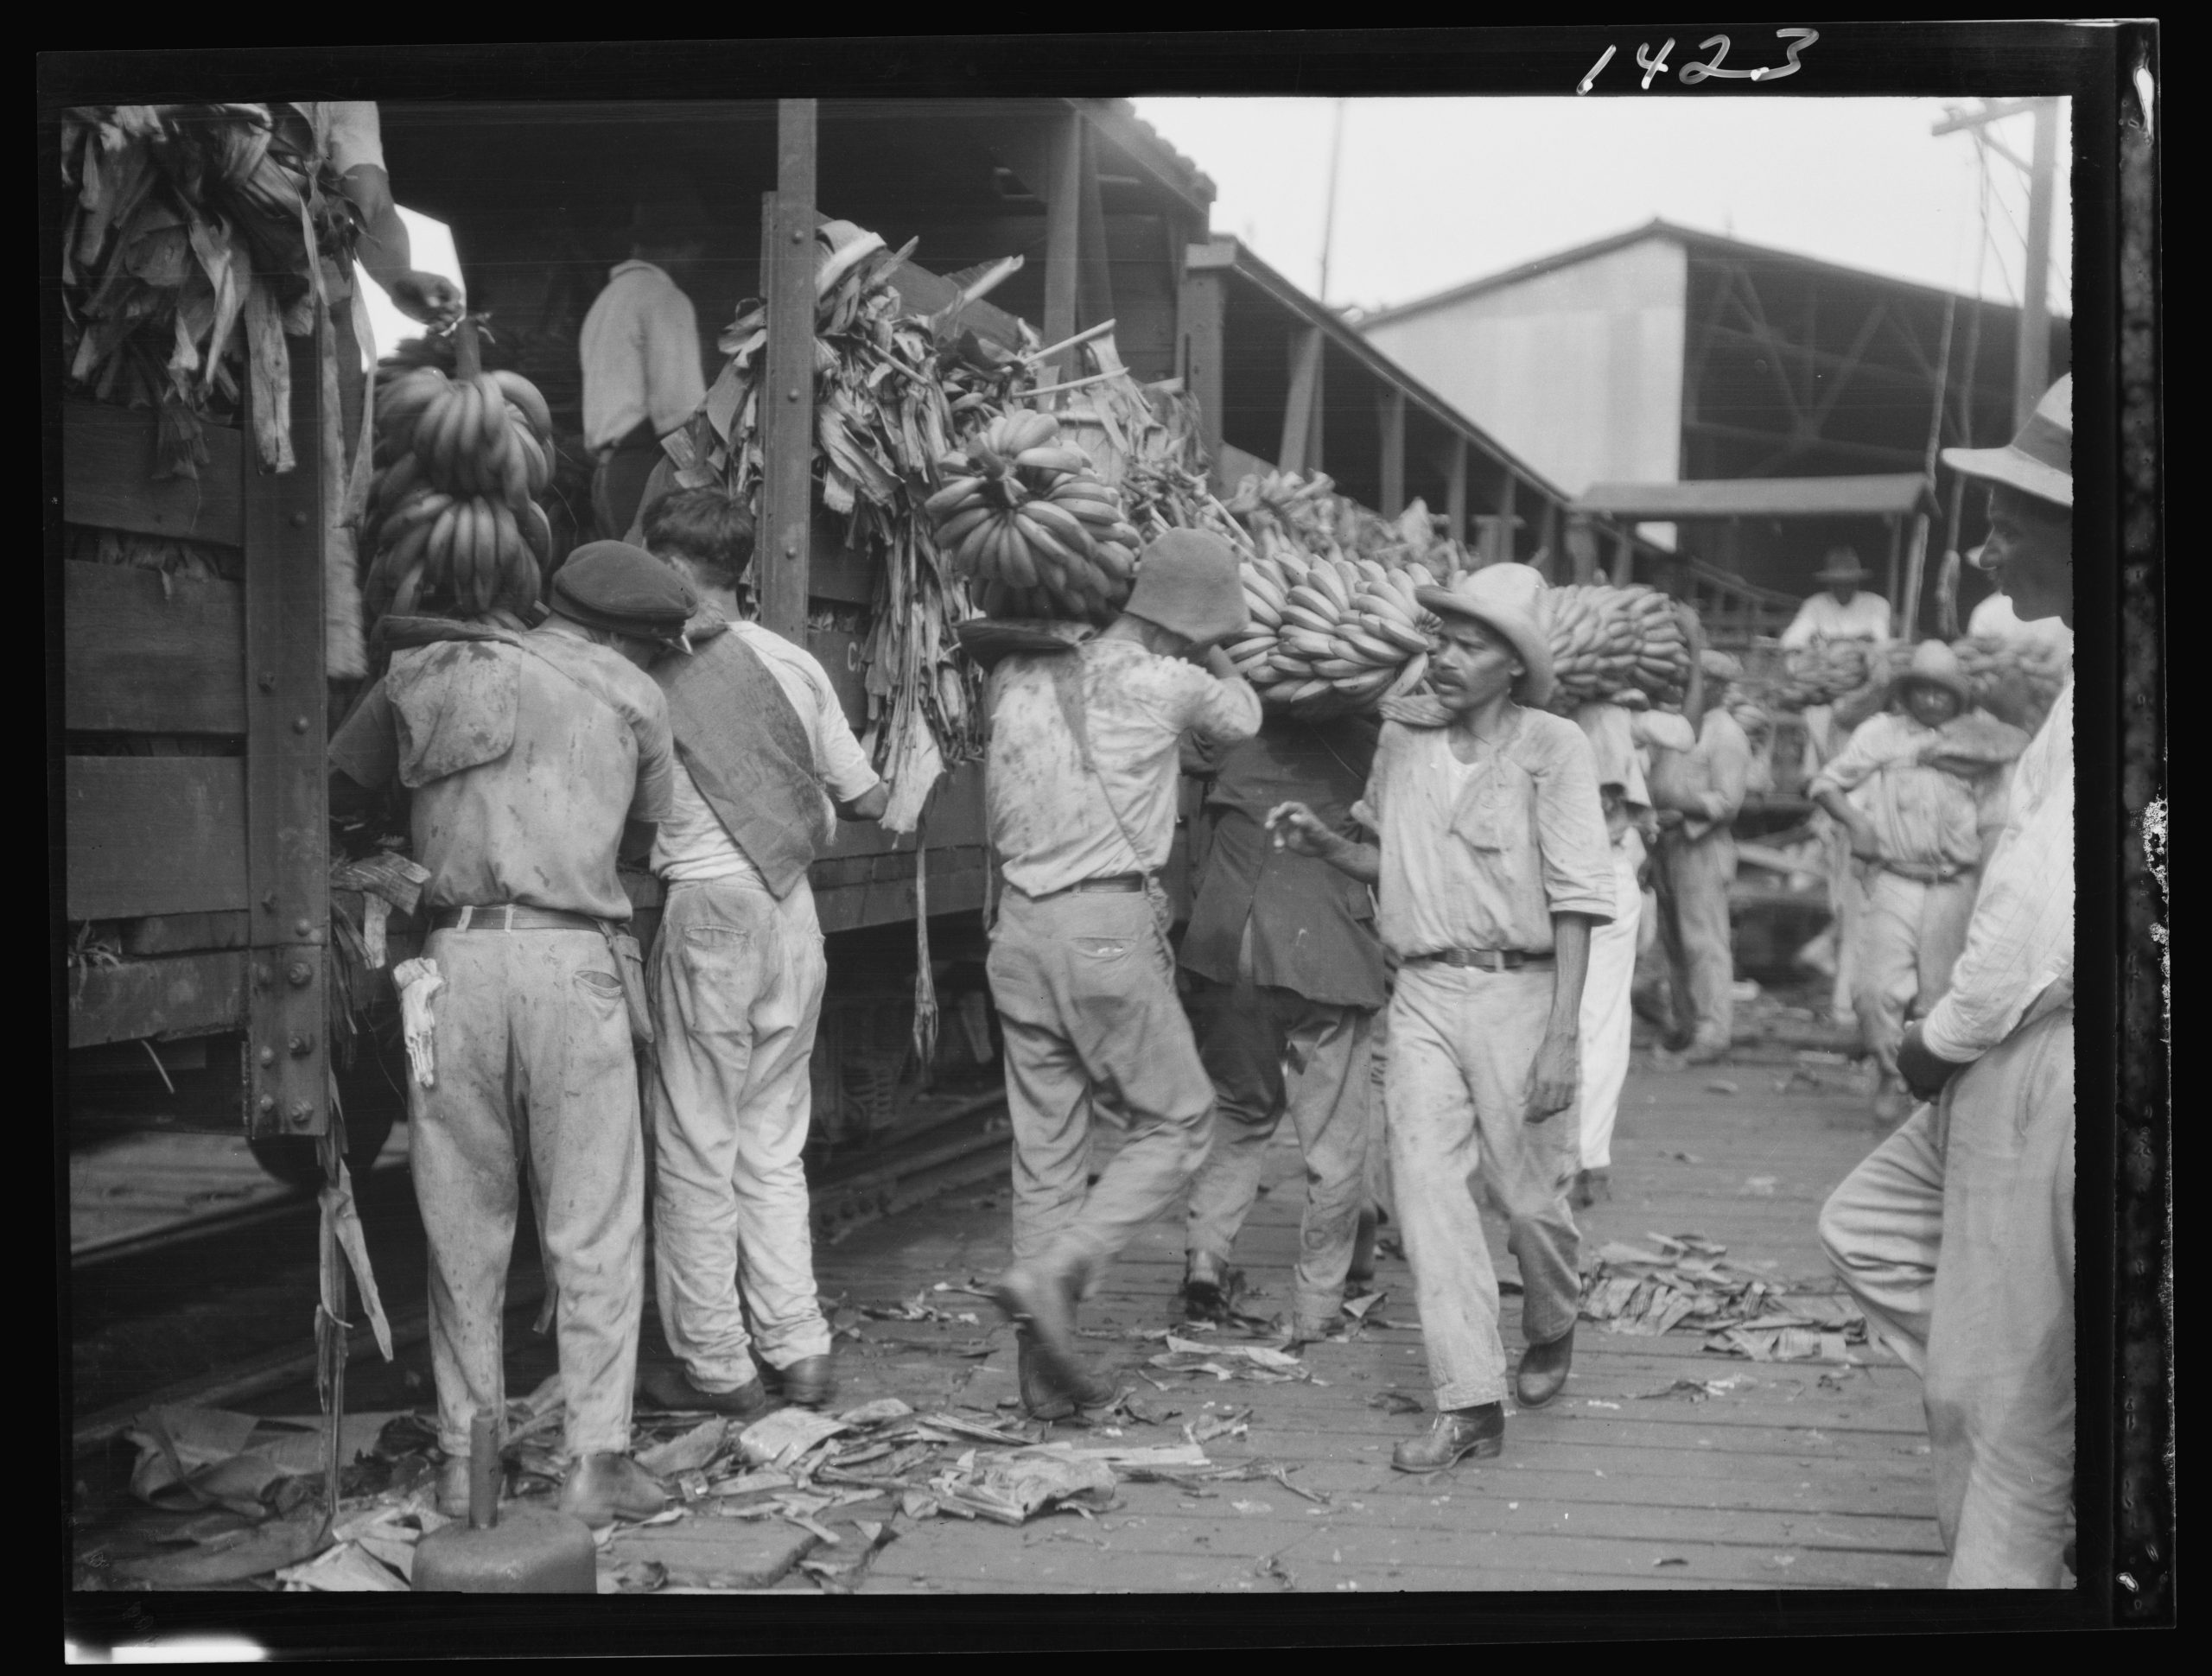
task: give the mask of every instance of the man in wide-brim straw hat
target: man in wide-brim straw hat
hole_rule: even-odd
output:
[[[1862,588],[1870,574],[1853,549],[1845,545],[1832,548],[1812,578],[1822,589],[1807,599],[1780,639],[1784,650],[1792,650],[1823,640],[1857,639],[1885,644],[1892,637],[1889,601]]]
[[[1941,998],[1964,942],[1985,852],[2003,826],[2005,769],[2026,745],[2026,735],[1984,714],[1969,715],[1973,697],[1955,654],[1938,639],[1915,647],[1910,664],[1896,683],[1897,708],[1868,720],[1811,783],[1810,797],[1847,831],[1861,894],[1851,960],[1854,1006],[1863,1039],[1879,1068],[1873,1107],[1877,1121],[1892,1125],[1906,1115],[1910,1105],[1897,1071],[1897,1052],[1908,1013],[1923,1014]]]
[[[2063,1587],[2069,1565],[2074,1458],[2074,859],[2073,687],[2069,680],[2012,770],[2007,819],[1985,872],[1949,989],[1899,1043],[1897,1071],[1923,1106],[1830,1197],[1820,1225],[1829,1257],[1882,1338],[1923,1375],[1942,1536],[1952,1553],[1951,1587]],[[1990,537],[1982,558],[2024,621],[2072,618],[2070,377],[2050,390],[2009,448],[1945,450],[1945,464],[1990,486]]]
[[[1542,579],[1526,566],[1500,563],[1418,596],[1442,621],[1431,668],[1436,700],[1390,702],[1360,816],[1377,841],[1357,841],[1293,802],[1269,813],[1279,841],[1378,886],[1379,932],[1401,962],[1389,1013],[1385,1108],[1391,1168],[1438,1411],[1428,1433],[1396,1449],[1394,1467],[1428,1471],[1501,1451],[1507,1375],[1497,1285],[1471,1178],[1476,1174],[1507,1215],[1523,1288],[1524,1350],[1514,1379],[1519,1406],[1537,1407],[1557,1397],[1568,1374],[1579,1299],[1578,1235],[1567,1199],[1581,1156],[1573,1109],[1580,1076],[1580,1015],[1592,925],[1616,914],[1613,866],[1591,744],[1575,723],[1541,710],[1554,686],[1547,640],[1535,614]]]

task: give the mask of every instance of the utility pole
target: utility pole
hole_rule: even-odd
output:
[[[1338,187],[1347,99],[1337,99],[1332,127],[1319,275],[1317,298],[1325,307],[1328,306],[1330,270],[1335,223]]]
[[[2030,197],[2021,314],[2015,361],[2014,424],[2024,424],[2049,382],[2049,342],[2048,277],[2056,167],[2057,100],[2043,98],[1986,102],[1980,112],[1959,112],[1936,124],[1935,136],[1983,128],[2016,114],[2032,114],[2033,127],[2031,160],[2025,161],[1986,132],[1980,136],[1981,142],[2022,169],[2028,178]]]

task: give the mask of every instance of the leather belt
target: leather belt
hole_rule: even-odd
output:
[[[512,931],[559,930],[601,930],[600,921],[582,914],[511,904],[439,909],[432,916],[432,930]]]
[[[1140,892],[1147,889],[1151,876],[1142,873],[1129,873],[1090,879],[1051,892],[1032,896],[1030,899],[1041,901],[1068,893],[1103,892]]]
[[[1434,963],[1465,969],[1508,971],[1533,967],[1548,967],[1554,964],[1554,955],[1550,953],[1532,953],[1512,950],[1454,949],[1405,957],[1402,964],[1414,965]]]
[[[1961,867],[1943,868],[1929,864],[1916,864],[1894,861],[1885,859],[1875,863],[1879,868],[1910,880],[1925,884],[1948,882],[1963,875],[1967,869]]]

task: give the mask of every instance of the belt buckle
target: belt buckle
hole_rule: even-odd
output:
[[[1493,949],[1478,951],[1478,964],[1480,968],[1495,973],[1501,973],[1507,969],[1505,951]]]

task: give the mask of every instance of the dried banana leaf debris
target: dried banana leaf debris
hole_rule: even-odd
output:
[[[929,1482],[941,1508],[1017,1526],[1040,1513],[1065,1505],[1090,1511],[1105,1511],[1116,1505],[1116,1477],[1113,1469],[1101,1459],[1082,1454],[1065,1445],[1040,1445],[1009,1451],[976,1454],[968,1463],[937,1475]]]
[[[1601,1247],[1595,1267],[1585,1275],[1580,1313],[1607,1332],[1657,1336],[1685,1324],[1709,1330],[1726,1322],[1754,1318],[1774,1292],[1765,1281],[1730,1271],[1721,1260],[1726,1248],[1695,1235],[1648,1235],[1656,1249],[1613,1241]]]
[[[1240,1380],[1271,1383],[1311,1380],[1311,1373],[1297,1357],[1280,1349],[1260,1346],[1204,1343],[1169,1333],[1166,1350],[1148,1358],[1147,1366],[1172,1372],[1211,1373],[1220,1381]]]

